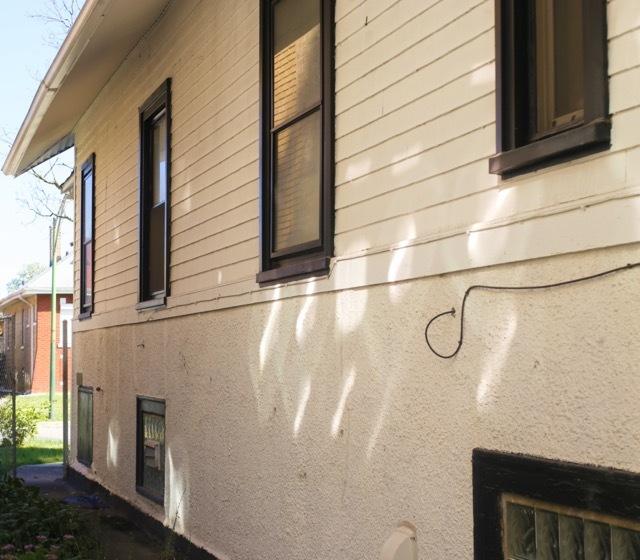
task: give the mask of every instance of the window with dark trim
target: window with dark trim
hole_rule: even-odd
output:
[[[21,310],[21,346],[24,347],[26,338],[27,318],[26,310],[24,308],[22,309]]]
[[[81,193],[80,256],[80,300],[79,315],[81,319],[89,317],[93,313],[94,295],[94,236],[95,228],[94,224],[95,208],[95,154],[92,154],[81,168],[81,179],[80,183]]]
[[[145,103],[140,109],[140,213],[139,236],[140,243],[139,282],[139,308],[151,307],[165,304],[169,294],[170,184],[171,111],[170,94],[170,80],[168,79]]]
[[[640,511],[637,505],[640,501],[640,475],[623,471],[475,449],[473,457],[474,519],[475,560],[636,560],[640,558]]]
[[[78,389],[77,418],[77,460],[81,463],[90,467],[93,459],[93,388],[81,386]]]
[[[159,503],[163,503],[165,482],[165,402],[161,400],[143,397],[138,397],[137,402],[137,469],[136,484],[138,492]]]
[[[496,0],[497,154],[490,159],[490,172],[505,175],[514,174],[607,148],[610,144],[610,122],[608,111],[606,0]]]
[[[334,130],[334,23],[334,0],[261,0],[261,270],[256,279],[262,284],[283,279],[327,273],[333,250]]]

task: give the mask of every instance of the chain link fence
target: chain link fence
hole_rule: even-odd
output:
[[[45,420],[36,407],[24,403],[21,396],[31,393],[31,374],[17,358],[15,324],[15,316],[0,316],[0,354],[0,478],[7,475],[16,476],[16,470],[19,465],[18,449],[35,436],[40,422]],[[63,321],[62,339],[63,353],[63,369],[62,373],[63,389],[62,397],[63,411],[62,425],[63,433],[63,462],[66,467],[68,459],[68,369],[69,351],[67,321]]]
[[[0,347],[0,477],[9,474],[15,474],[17,456],[16,433],[17,428],[16,421],[16,400],[18,389],[18,376],[15,366],[14,350],[15,346],[15,325],[13,317],[5,317],[0,321],[3,321],[3,335]]]

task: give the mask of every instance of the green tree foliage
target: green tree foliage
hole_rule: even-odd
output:
[[[37,423],[47,418],[48,411],[46,406],[35,407],[30,405],[19,403],[17,407],[16,416],[16,443],[18,447],[23,445],[25,441],[33,437],[37,430]],[[12,419],[13,413],[11,398],[4,398],[0,400],[0,447],[12,445]]]

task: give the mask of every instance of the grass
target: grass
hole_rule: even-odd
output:
[[[34,438],[26,443],[24,446],[17,449],[17,466],[36,464],[41,464],[57,462],[61,462],[63,458],[62,441],[56,441],[40,440]],[[4,474],[11,468],[12,460],[12,452],[11,448],[0,448],[0,475]]]
[[[46,393],[38,393],[40,394],[21,395],[17,397],[17,401],[26,404],[35,408],[45,408],[49,403],[49,395]],[[54,393],[53,416],[52,420],[57,421],[62,421],[63,417],[62,404],[62,393]]]

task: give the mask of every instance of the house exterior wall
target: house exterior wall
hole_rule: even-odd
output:
[[[12,302],[2,309],[2,314],[14,317],[15,333],[15,347],[13,353],[14,366],[20,377],[21,390],[26,390],[36,393],[49,392],[50,335],[51,317],[51,295],[41,294],[23,298],[34,307],[31,307],[19,300]],[[56,357],[56,390],[61,392],[62,372],[62,353],[60,328],[57,328],[56,335],[57,340]],[[58,310],[62,299],[72,302],[72,294],[58,295]],[[72,364],[72,356],[70,351],[69,358],[70,372]]]
[[[12,354],[13,366],[19,377],[19,391],[30,385],[32,377],[32,366],[35,349],[32,352],[32,346],[35,347],[36,341],[31,335],[32,329],[36,327],[35,323],[36,317],[34,316],[36,304],[36,296],[32,296],[24,298],[32,307],[21,301],[15,301],[5,306],[2,311],[3,315],[12,316],[14,323],[14,346]]]
[[[51,295],[42,294],[37,296],[37,328],[35,356],[35,364],[32,388],[32,392],[37,393],[48,392],[50,383],[50,371],[49,367],[50,361],[51,319]],[[63,358],[62,339],[60,324],[60,304],[61,300],[73,301],[71,294],[57,295],[56,336],[56,392],[62,391],[62,362]],[[68,356],[69,362],[69,371],[72,371],[72,352],[70,351]]]
[[[640,151],[636,132],[640,123],[640,25],[633,0],[612,0],[608,5],[612,149],[505,181],[488,173],[487,158],[495,152],[494,10],[492,1],[340,0],[336,1],[336,254],[329,277],[264,288],[258,287],[258,0],[175,1],[126,60],[78,124],[75,132],[78,165],[96,153],[95,311],[91,319],[75,323],[75,369],[94,393],[94,463],[90,470],[75,462],[73,466],[225,559],[376,558],[387,534],[401,519],[416,523],[421,558],[472,557],[471,451],[478,446],[639,471],[636,436],[640,423],[636,409],[639,320],[638,272],[630,271],[588,283],[538,293],[477,293],[470,299],[465,322],[466,341],[456,359],[443,362],[426,349],[423,330],[430,317],[458,305],[466,287],[478,283],[522,285],[560,281],[640,260]],[[138,271],[138,108],[166,77],[172,77],[171,295],[164,310],[136,312]],[[167,399],[167,483],[164,509],[135,493],[135,395]],[[444,352],[458,341],[457,322],[444,319],[433,334]]]

